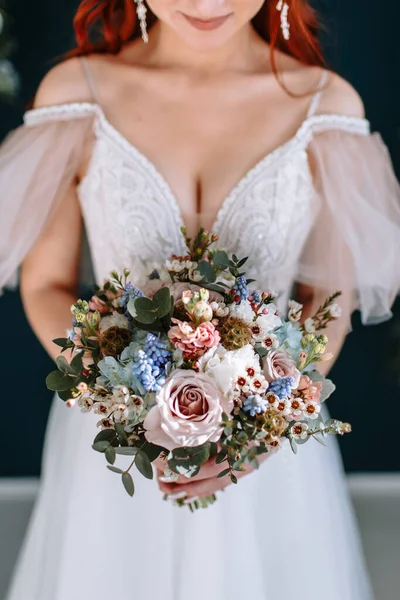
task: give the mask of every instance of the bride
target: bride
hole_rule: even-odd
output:
[[[305,0],[150,0],[147,15],[143,1],[123,0],[82,0],[75,21],[79,50],[48,73],[38,91],[33,108],[25,114],[24,125],[10,135],[0,150],[1,228],[0,251],[0,285],[8,282],[21,262],[21,295],[31,325],[49,354],[56,359],[57,347],[51,342],[71,326],[70,306],[76,298],[83,223],[86,228],[96,279],[100,284],[111,270],[129,266],[139,282],[155,263],[185,251],[180,227],[185,223],[190,234],[202,225],[218,234],[221,248],[249,257],[250,271],[264,288],[279,292],[282,309],[290,294],[303,303],[305,318],[332,290],[343,289],[343,318],[330,329],[330,349],[336,359],[349,327],[350,312],[360,308],[365,324],[390,318],[390,306],[399,287],[400,224],[399,193],[386,148],[378,134],[371,135],[360,98],[347,82],[323,68],[315,35],[315,16]],[[164,492],[185,490],[189,497],[207,495],[225,486],[215,506],[193,514],[164,501],[156,484],[141,479],[134,499],[129,498],[91,447],[96,422],[54,399],[46,438],[41,488],[7,600],[158,600],[296,600],[367,600],[372,598],[336,443],[332,440],[326,449],[310,442],[294,458],[287,448],[268,458],[257,473],[246,473],[237,487],[213,478],[212,463],[193,481],[159,482]]]

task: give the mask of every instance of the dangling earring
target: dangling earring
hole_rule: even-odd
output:
[[[282,0],[278,0],[276,8],[281,14],[281,19],[280,17],[282,34],[285,40],[290,40],[290,25],[288,19],[289,5]]]
[[[142,37],[144,43],[148,43],[148,38],[146,18],[147,9],[145,5],[143,0],[134,0],[137,5],[136,10],[137,14],[140,24],[140,26]]]

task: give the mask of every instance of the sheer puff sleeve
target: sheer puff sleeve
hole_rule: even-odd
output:
[[[360,309],[363,324],[379,323],[391,317],[391,306],[400,288],[400,188],[392,167],[388,151],[379,134],[357,134],[345,131],[333,130],[315,135],[309,146],[310,160],[313,172],[319,207],[316,219],[301,256],[296,281],[324,290],[330,293],[339,289],[351,299],[351,309]]]
[[[88,111],[80,111],[71,115],[71,109],[65,111],[61,106],[30,110],[25,116],[25,123],[7,136],[0,148],[0,291],[6,284],[10,285],[16,282],[17,269],[42,232],[50,216],[76,176],[78,167],[87,137],[92,127],[92,114]]]

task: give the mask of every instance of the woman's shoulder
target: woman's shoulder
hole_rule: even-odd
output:
[[[86,80],[83,69],[82,61],[80,57],[74,57],[65,60],[52,68],[45,76],[38,87],[33,104],[34,108],[44,108],[50,106],[78,102],[92,102],[91,93]]]
[[[341,115],[350,117],[365,118],[365,111],[363,102],[359,94],[353,86],[346,80],[336,73],[329,71],[326,83],[322,93],[318,109],[318,114],[328,114]]]

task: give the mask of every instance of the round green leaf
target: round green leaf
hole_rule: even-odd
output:
[[[75,379],[59,371],[53,371],[47,376],[46,381],[46,385],[49,390],[56,391],[64,391],[69,390],[74,387],[74,383]]]
[[[108,441],[98,441],[94,443],[93,442],[92,448],[97,451],[102,453],[106,451],[109,447],[110,446],[110,442]]]

